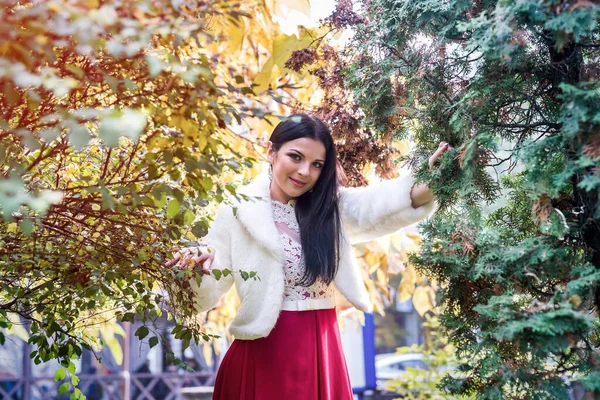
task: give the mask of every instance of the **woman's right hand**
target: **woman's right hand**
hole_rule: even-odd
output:
[[[175,265],[181,268],[190,268],[195,271],[201,268],[203,273],[209,275],[211,266],[214,260],[215,254],[214,250],[207,248],[203,251],[198,247],[188,247],[181,249],[178,248],[174,249],[174,257],[163,265],[166,267],[171,267]]]

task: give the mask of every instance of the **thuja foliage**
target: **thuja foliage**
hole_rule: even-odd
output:
[[[598,318],[600,265],[600,86],[600,46],[599,5],[591,1],[491,0],[407,1],[374,0],[357,3],[352,11],[360,20],[345,55],[351,59],[342,74],[364,116],[363,123],[383,136],[411,136],[417,145],[416,156],[410,159],[421,179],[429,183],[436,194],[440,208],[436,216],[422,226],[425,237],[421,254],[412,258],[418,268],[441,283],[441,298],[445,306],[440,321],[448,329],[461,359],[469,360],[460,366],[461,374],[447,376],[441,385],[450,393],[476,395],[482,398],[566,398],[569,383],[580,385],[591,393],[600,394]],[[445,154],[438,168],[428,172],[418,155],[430,153],[440,141],[447,141],[456,149]]]

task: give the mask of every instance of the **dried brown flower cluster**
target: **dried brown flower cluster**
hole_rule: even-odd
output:
[[[583,154],[593,159],[599,157],[600,157],[600,128],[594,134],[590,135],[583,149]]]
[[[318,57],[317,50],[311,47],[308,47],[303,49],[299,50],[293,52],[291,56],[285,63],[285,67],[294,71],[300,73],[303,68],[307,65],[312,64],[317,61]]]
[[[395,161],[401,155],[391,144],[391,135],[386,135],[382,138],[378,138],[373,132],[361,126],[360,120],[364,117],[358,106],[352,101],[352,97],[345,87],[343,73],[346,62],[343,55],[321,38],[316,40],[307,48],[295,51],[285,64],[286,67],[297,72],[306,71],[319,79],[319,83],[325,94],[321,105],[313,112],[330,127],[335,140],[341,166],[346,174],[345,185],[350,186],[362,186],[368,184],[363,172],[366,166],[373,164],[378,175],[384,178],[390,178],[395,176]],[[330,17],[324,21],[332,27],[332,32],[363,21],[352,11],[352,2],[348,0],[339,0],[336,9]],[[405,89],[400,84],[397,89],[399,98],[405,97]],[[298,109],[304,108],[299,104]],[[399,103],[404,103],[400,98]]]
[[[353,11],[353,5],[351,0],[338,0],[335,11],[327,18],[325,22],[330,24],[334,27],[338,29],[343,29],[351,26],[360,24],[364,22],[363,18]]]

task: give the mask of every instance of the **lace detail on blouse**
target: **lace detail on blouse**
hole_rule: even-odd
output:
[[[275,224],[279,232],[286,258],[284,269],[284,299],[289,300],[295,300],[325,298],[330,298],[334,297],[334,291],[332,285],[328,286],[319,279],[312,285],[308,287],[298,285],[304,276],[305,266],[300,237],[300,231],[294,208],[295,201],[286,204],[273,200],[272,206]]]
[[[299,235],[300,231],[299,225],[295,213],[295,200],[291,200],[289,203],[285,204],[275,200],[272,201],[273,207],[273,214],[276,225],[280,224],[284,224],[295,232]]]

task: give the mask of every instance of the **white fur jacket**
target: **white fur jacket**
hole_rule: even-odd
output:
[[[202,242],[215,250],[215,258],[211,268],[250,271],[255,271],[259,279],[249,279],[244,281],[239,273],[234,273],[217,281],[212,275],[205,275],[199,288],[193,278],[190,283],[195,292],[198,311],[211,309],[234,283],[240,299],[240,306],[229,330],[237,339],[251,340],[267,336],[275,325],[283,303],[285,257],[282,243],[273,219],[269,189],[269,178],[265,175],[261,175],[238,192],[255,199],[235,203],[236,212],[228,205],[221,204],[209,232]],[[415,209],[411,205],[410,192],[413,185],[413,176],[406,176],[361,188],[341,188],[339,203],[342,223],[342,239],[340,243],[340,264],[334,283],[339,292],[355,307],[369,313],[372,308],[359,268],[351,250],[351,244],[370,240],[396,231],[423,219],[433,212],[434,201]]]

